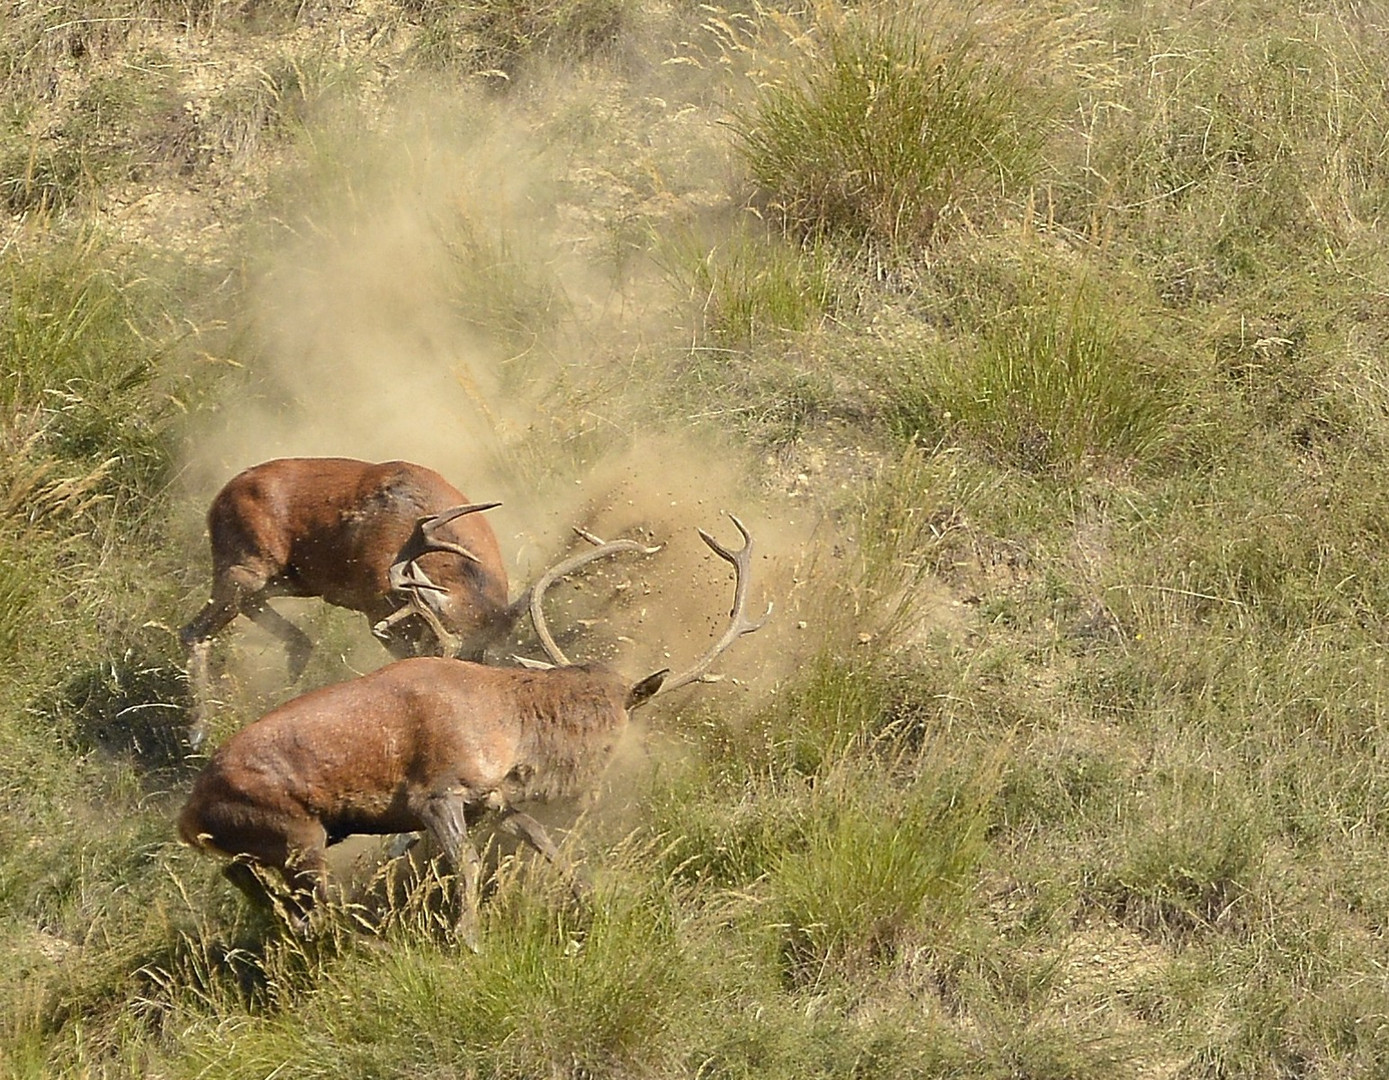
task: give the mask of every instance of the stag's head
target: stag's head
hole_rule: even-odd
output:
[[[480,659],[487,646],[507,635],[514,620],[513,610],[507,607],[504,584],[488,572],[486,561],[470,548],[466,533],[456,523],[466,522],[466,516],[500,506],[497,502],[459,505],[441,513],[421,517],[387,573],[392,595],[400,605],[389,615],[375,624],[372,631],[397,655],[428,654]]]

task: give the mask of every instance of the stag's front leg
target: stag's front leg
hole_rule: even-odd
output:
[[[323,910],[328,900],[326,846],[326,833],[316,820],[292,823],[269,834],[249,838],[249,842],[234,842],[247,837],[223,838],[240,853],[223,869],[223,875],[257,907],[281,913],[294,933],[305,938],[313,933],[313,912]],[[278,869],[287,893],[270,887],[263,875],[270,868]]]
[[[541,824],[531,816],[512,807],[507,807],[497,827],[523,839],[568,877],[574,898],[580,904],[586,903],[592,892],[591,885],[582,869],[571,863],[560,851],[550,838]]]
[[[295,850],[285,869],[284,876],[290,891],[285,906],[291,929],[301,937],[311,937],[314,932],[314,916],[316,912],[320,914],[319,922],[326,911],[329,898],[326,851],[326,837],[320,828],[313,830],[316,834],[302,847]]]
[[[479,898],[480,856],[468,836],[465,817],[466,801],[461,791],[439,793],[428,798],[420,812],[420,816],[429,832],[442,849],[458,878],[460,887],[459,908],[455,929],[460,940],[474,952],[479,951],[478,906]]]

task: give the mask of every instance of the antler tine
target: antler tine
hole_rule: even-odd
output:
[[[417,614],[426,621],[435,634],[441,648],[450,655],[458,655],[462,645],[462,639],[448,631],[432,609],[422,600],[421,591],[427,590],[440,594],[448,593],[447,589],[432,582],[418,564],[417,557],[433,551],[443,551],[455,553],[475,563],[481,562],[477,555],[461,545],[436,535],[436,530],[463,515],[487,510],[500,506],[500,501],[459,505],[417,519],[414,533],[402,549],[401,557],[388,568],[388,578],[391,589],[405,598],[405,604],[372,626],[373,633],[384,640],[390,628],[412,614]]]
[[[441,593],[448,592],[445,588],[435,584],[419,566],[415,559],[409,559],[393,564],[388,571],[388,579],[392,590],[404,592],[416,592],[421,589],[425,589]]]
[[[426,588],[442,593],[448,590],[432,583],[418,566],[416,559],[421,555],[434,551],[443,551],[455,553],[475,563],[481,562],[478,556],[462,545],[435,535],[436,529],[465,514],[483,511],[500,506],[500,501],[487,503],[464,504],[447,509],[437,514],[424,516],[417,519],[414,533],[402,548],[399,559],[388,568],[388,577],[392,589],[404,593]]]
[[[571,663],[554,640],[545,622],[543,611],[543,596],[548,587],[560,578],[601,557],[622,552],[630,551],[649,555],[660,551],[661,545],[650,546],[628,539],[605,542],[592,534],[576,528],[575,533],[596,546],[591,550],[581,552],[563,561],[543,574],[529,591],[529,612],[538,637],[546,653],[556,665],[569,667]]]
[[[740,637],[758,631],[771,615],[773,605],[769,603],[766,611],[760,620],[751,623],[742,613],[746,602],[753,542],[751,534],[737,516],[730,514],[730,518],[742,536],[745,544],[737,551],[731,551],[703,529],[698,530],[700,536],[715,554],[733,565],[735,573],[735,590],[733,606],[730,612],[730,625],[718,642],[689,669],[665,680],[658,693],[666,693],[702,679],[715,659],[725,651]]]
[[[393,565],[388,572],[391,588],[406,597],[406,604],[372,626],[373,633],[383,639],[391,627],[411,614],[418,614],[428,624],[445,655],[458,657],[463,643],[462,639],[447,629],[437,615],[421,597],[421,592],[427,590],[446,594],[446,589],[435,584],[414,560],[410,559]]]
[[[450,540],[438,537],[436,531],[456,518],[466,514],[484,511],[500,506],[500,501],[486,503],[464,504],[447,509],[436,514],[420,518],[417,523],[424,546],[423,553],[431,551],[445,551],[457,554],[475,563],[481,562],[478,556],[462,545]]]

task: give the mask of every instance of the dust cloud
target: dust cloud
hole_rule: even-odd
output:
[[[328,455],[409,460],[433,467],[473,499],[502,501],[489,515],[511,572],[513,595],[576,544],[570,527],[580,526],[606,539],[633,536],[663,547],[651,557],[621,556],[553,590],[551,623],[573,659],[608,658],[634,679],[662,666],[682,670],[722,634],[733,594],[732,573],[698,538],[700,527],[735,549],[742,541],[724,514],[737,513],[756,536],[747,614],[756,619],[773,602],[776,614],[762,632],[737,644],[717,667],[731,677],[717,692],[765,693],[788,674],[807,647],[796,606],[810,565],[825,556],[813,510],[765,488],[746,450],[693,427],[651,423],[642,371],[654,342],[670,337],[671,316],[633,279],[624,279],[592,257],[592,218],[559,199],[563,168],[517,125],[470,115],[446,136],[417,116],[461,115],[455,103],[426,109],[382,135],[359,137],[345,159],[306,181],[273,244],[255,255],[243,319],[253,344],[242,391],[224,401],[198,436],[184,475],[191,499],[201,505],[240,468],[279,456]],[[555,302],[495,327],[528,285]],[[388,660],[363,627],[350,663],[368,668]],[[533,336],[508,331],[536,314]],[[264,663],[283,671],[272,649]]]

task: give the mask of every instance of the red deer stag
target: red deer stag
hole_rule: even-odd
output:
[[[398,658],[425,653],[481,659],[484,647],[508,632],[516,614],[508,605],[508,581],[494,532],[477,513],[499,504],[474,504],[433,470],[401,460],[377,464],[342,458],[284,458],[258,464],[234,476],[213,499],[207,518],[213,565],[212,598],[179,635],[190,654],[189,669],[198,701],[205,697],[210,640],[241,613],[284,642],[292,681],[301,675],[313,646],[308,636],[267,604],[272,596],[318,596],[328,603],[364,613],[387,648]],[[190,736],[195,745],[201,740],[201,724],[196,719]]]
[[[551,582],[598,557],[618,550],[656,551],[631,541],[616,541],[575,556],[544,574],[530,593],[530,606],[538,636],[556,666],[499,668],[450,659],[406,658],[364,676],[320,689],[290,701],[239,731],[218,750],[197,780],[179,819],[179,833],[186,844],[234,859],[224,873],[261,906],[271,901],[257,869],[276,869],[291,890],[290,915],[296,930],[307,931],[310,911],[326,897],[325,848],[349,835],[428,831],[460,878],[456,933],[468,945],[476,946],[479,857],[466,829],[488,810],[501,814],[499,824],[557,863],[561,856],[539,823],[520,809],[525,803],[584,795],[606,767],[632,710],[663,689],[667,692],[702,678],[714,660],[738,638],[762,626],[744,618],[752,537],[735,516],[744,547],[734,553],[700,529],[705,544],[735,568],[735,597],[727,631],[689,670],[668,679],[665,669],[629,686],[620,674],[600,663],[571,664],[553,642],[540,608]]]

